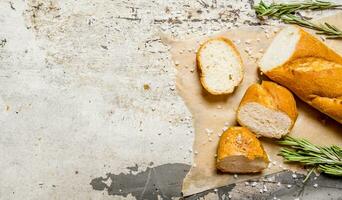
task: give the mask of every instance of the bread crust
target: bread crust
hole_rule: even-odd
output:
[[[223,133],[220,139],[217,152],[217,160],[216,164],[217,168],[222,171],[226,171],[224,167],[220,165],[220,161],[228,157],[235,156],[242,156],[246,158],[251,161],[255,160],[260,159],[267,165],[269,161],[268,157],[261,143],[252,132],[250,132],[247,128],[234,126],[235,127],[231,127]],[[261,170],[252,171],[252,172],[257,172]]]
[[[233,92],[238,85],[242,82],[244,73],[244,69],[242,59],[239,52],[235,46],[232,41],[227,38],[223,37],[216,37],[218,38],[213,38],[209,39],[202,44],[200,46],[196,54],[196,63],[199,70],[200,80],[201,83],[203,87],[204,88],[211,94],[216,95],[220,95],[229,94]],[[215,40],[222,41],[228,45],[233,51],[238,59],[241,67],[240,69],[241,77],[238,83],[234,86],[232,90],[228,90],[223,92],[218,92],[214,90],[213,90],[204,82],[205,77],[203,76],[201,52],[203,48],[205,48],[206,45]]]
[[[291,130],[296,120],[298,115],[296,106],[296,102],[292,94],[288,89],[273,82],[267,81],[262,81],[261,85],[257,83],[253,84],[246,90],[245,94],[240,103],[237,114],[238,115],[239,111],[245,104],[253,102],[261,105],[273,110],[282,112],[291,118],[291,126],[289,130]],[[242,125],[242,123],[237,115],[237,120],[240,125]]]
[[[342,57],[328,47],[322,42],[312,35],[299,28],[300,38],[292,55],[285,63],[264,73],[267,76],[274,81],[286,87],[296,94],[301,99],[310,105],[334,119],[340,123],[342,123]]]

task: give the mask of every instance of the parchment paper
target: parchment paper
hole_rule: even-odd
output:
[[[243,95],[247,87],[253,83],[258,82],[266,77],[260,76],[257,67],[256,61],[263,53],[270,43],[276,31],[281,29],[281,27],[244,27],[246,28],[233,29],[218,35],[230,38],[238,48],[242,56],[245,68],[245,74],[242,84],[237,88],[233,94],[222,96],[213,96],[206,92],[201,86],[195,61],[195,51],[199,46],[200,42],[209,38],[196,38],[184,41],[174,41],[163,38],[164,42],[168,43],[171,47],[171,52],[177,71],[176,85],[179,95],[182,97],[193,116],[193,123],[195,131],[195,138],[193,148],[193,165],[183,182],[182,193],[186,196],[206,190],[248,179],[259,177],[264,175],[281,171],[285,169],[289,169],[302,173],[304,169],[292,164],[289,165],[283,164],[281,157],[276,155],[279,151],[279,146],[275,144],[275,140],[266,139],[260,138],[271,161],[269,168],[262,173],[253,175],[240,175],[236,178],[231,174],[224,174],[217,171],[215,167],[215,158],[219,137],[225,127],[236,125],[236,110]],[[329,145],[333,144],[342,145],[342,126],[309,106],[296,98],[299,111],[299,115],[296,123],[290,135],[296,137],[306,138],[315,144],[324,145]],[[341,14],[322,19],[342,28],[342,14]],[[327,40],[326,43],[338,52],[342,54],[342,41],[336,40]]]

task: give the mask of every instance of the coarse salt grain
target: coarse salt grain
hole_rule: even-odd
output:
[[[206,128],[205,130],[208,135],[212,134],[213,132],[213,130]]]
[[[318,186],[317,182],[316,184],[313,185],[313,187],[317,188]]]
[[[253,188],[254,187],[257,185],[257,182],[254,182],[251,184]]]
[[[289,184],[288,183],[287,188],[291,188],[293,186]]]
[[[296,174],[292,174],[292,175],[293,178],[297,178],[297,175]]]
[[[236,174],[234,174],[234,178],[237,179],[238,177],[238,175]]]

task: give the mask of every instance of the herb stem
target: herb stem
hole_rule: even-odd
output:
[[[289,147],[287,148],[281,148],[279,155],[281,155],[285,160],[285,162],[297,162],[305,165],[317,167],[321,171],[328,174],[338,176],[342,176],[342,148],[338,147],[339,146],[321,147],[317,146],[304,139],[299,139],[293,138],[287,135],[283,140],[278,143],[282,145]]]

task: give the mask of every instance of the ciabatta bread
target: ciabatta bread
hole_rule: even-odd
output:
[[[210,93],[216,95],[228,94],[233,92],[235,87],[239,85],[242,80],[243,76],[243,67],[242,60],[239,53],[236,48],[230,40],[226,38],[221,37],[219,38],[210,39],[201,45],[197,52],[196,58],[198,67],[200,72],[200,80],[204,88]]]
[[[260,84],[253,84],[247,89],[243,98],[242,99],[237,112],[237,120],[239,124],[247,128],[251,131],[259,136],[274,138],[280,138],[290,132],[296,120],[297,116],[296,102],[291,92],[285,88],[273,82],[268,81],[264,81]]]
[[[268,157],[262,146],[261,142],[257,139],[255,135],[246,128],[242,127],[231,127],[223,133],[220,139],[217,154],[217,161],[216,165],[219,170],[224,172],[237,173],[252,173],[259,172],[266,168],[267,168],[269,161]]]
[[[259,62],[260,70],[267,76],[274,81],[286,87],[296,94],[301,99],[320,111],[326,114],[340,123],[342,123],[342,57],[316,38],[297,26],[289,26],[278,33],[264,55]]]

